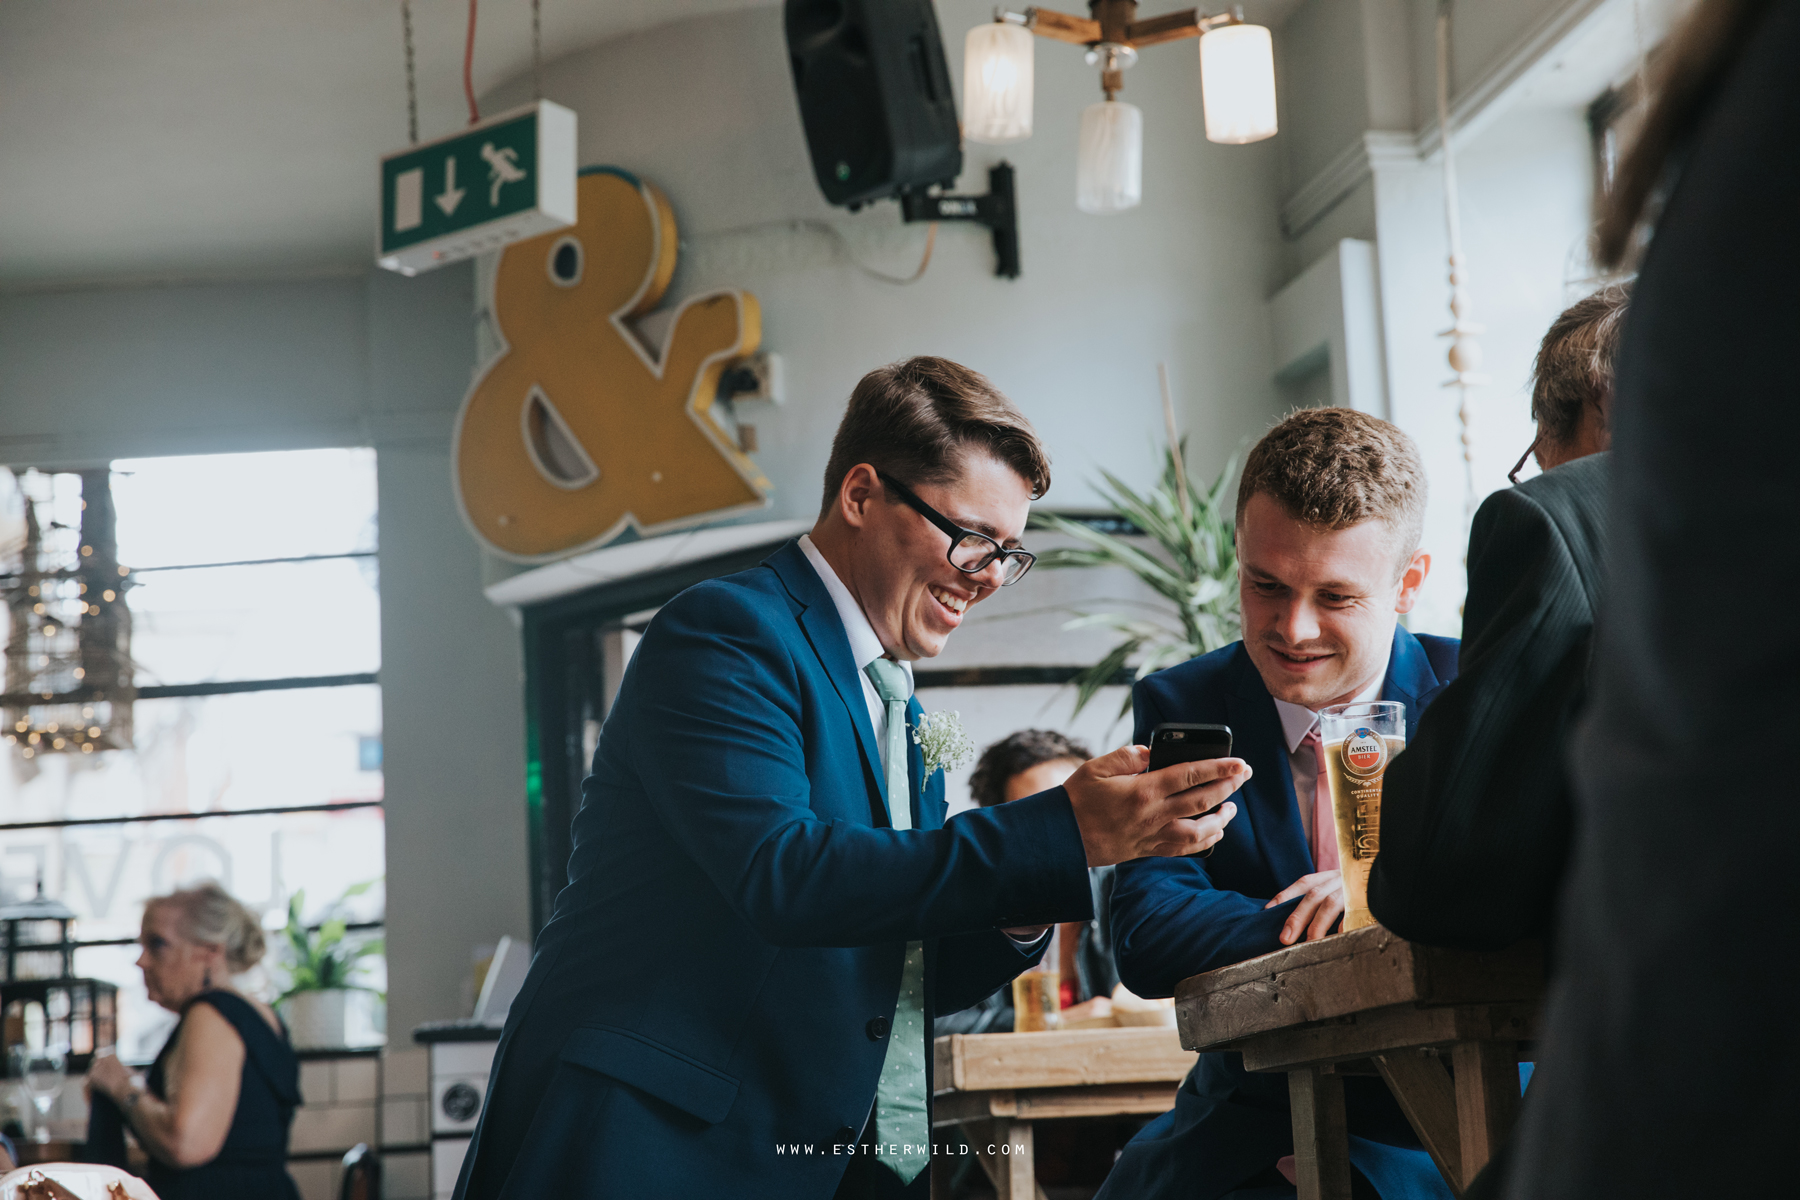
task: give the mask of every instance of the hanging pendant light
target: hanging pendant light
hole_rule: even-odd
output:
[[[963,134],[967,140],[985,144],[1005,144],[1030,138],[1032,131],[1034,79],[1034,36],[1022,25],[1005,20],[972,27],[965,40]]]
[[[1226,144],[1245,144],[1269,138],[1278,132],[1271,32],[1264,26],[1236,23],[1217,27],[1201,35],[1199,49],[1206,134],[1208,141]]]
[[[1142,112],[1135,105],[1110,99],[1089,106],[1082,114],[1078,157],[1077,208],[1089,214],[1114,214],[1136,207],[1142,199]]]

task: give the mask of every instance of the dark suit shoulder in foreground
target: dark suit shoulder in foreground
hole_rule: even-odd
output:
[[[1469,582],[1458,676],[1424,714],[1384,780],[1382,846],[1370,879],[1371,910],[1381,923],[1408,939],[1439,945],[1493,949],[1545,931],[1569,849],[1572,809],[1564,764],[1568,738],[1582,697],[1601,587],[1609,454],[1580,459],[1489,497],[1477,513],[1470,538]]]

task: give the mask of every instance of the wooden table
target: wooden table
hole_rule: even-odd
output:
[[[998,1200],[1030,1200],[1043,1194],[1034,1181],[1033,1120],[1162,1113],[1173,1107],[1178,1086],[1198,1057],[1182,1047],[1177,1030],[1165,1026],[1091,1029],[1029,1033],[953,1035],[937,1038],[934,1050],[935,1094],[931,1118],[935,1127],[959,1125],[995,1187]]]
[[[1182,1045],[1192,1050],[1238,1050],[1248,1071],[1285,1072],[1289,1079],[1299,1200],[1349,1200],[1350,1180],[1342,1078],[1346,1074],[1380,1074],[1421,1140],[1458,1197],[1512,1128],[1520,1097],[1518,1070],[1520,1044],[1536,1038],[1543,985],[1542,947],[1532,942],[1493,954],[1418,947],[1376,925],[1306,943],[1186,980],[1177,989],[1176,1006]]]

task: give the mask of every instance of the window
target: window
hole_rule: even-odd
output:
[[[128,677],[137,687],[126,748],[82,754],[41,752],[25,757],[23,745],[4,746],[9,762],[0,775],[0,894],[11,900],[43,888],[78,913],[76,971],[120,986],[120,1053],[144,1061],[160,1046],[175,1018],[149,1002],[134,962],[143,899],[202,878],[216,878],[276,930],[295,891],[304,888],[309,918],[351,886],[384,873],[375,458],[371,450],[341,449],[116,461],[106,475],[15,470],[0,479],[0,567],[17,576],[26,500],[34,504],[46,558],[80,552],[84,491],[109,482],[129,624]],[[377,887],[357,898],[349,915],[361,927],[379,926],[385,902]],[[374,1041],[379,1014],[369,1012],[363,1037]],[[248,983],[266,988],[272,980],[265,967]],[[20,616],[5,627],[11,646]],[[377,962],[370,983],[384,984]]]

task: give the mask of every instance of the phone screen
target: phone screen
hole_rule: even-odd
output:
[[[1165,723],[1155,727],[1151,736],[1149,770],[1154,771],[1179,763],[1227,757],[1231,754],[1232,734],[1229,725]]]

